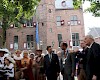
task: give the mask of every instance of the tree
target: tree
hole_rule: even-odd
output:
[[[36,7],[37,7],[40,0],[0,0],[0,20],[2,23],[1,27],[2,26],[3,33],[2,37],[3,45],[5,44],[6,40],[6,30],[11,26],[9,25],[15,24],[19,24],[17,25],[24,24],[24,21],[27,19],[31,18],[35,12],[36,11]]]
[[[100,17],[100,0],[72,0],[75,2],[73,3],[75,8],[79,8],[81,6],[79,5],[83,5],[81,4],[85,2],[83,1],[90,1],[90,7],[85,10],[85,12],[89,12],[93,13],[93,16],[98,17]]]

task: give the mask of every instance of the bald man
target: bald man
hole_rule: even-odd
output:
[[[89,49],[88,52],[87,56],[86,69],[87,76],[87,80],[100,80],[100,45],[96,43],[95,43],[94,39],[92,35],[88,35],[84,37],[86,38],[84,40]]]

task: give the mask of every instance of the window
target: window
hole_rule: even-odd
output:
[[[78,20],[77,15],[72,15],[71,18],[71,25],[75,25],[73,26],[78,25]]]
[[[52,34],[52,28],[51,28],[49,30]]]
[[[33,35],[27,35],[27,49],[33,49],[34,45],[33,40]]]
[[[27,21],[26,25],[28,26],[26,27],[33,27],[33,17],[32,19],[28,20]]]
[[[58,34],[58,38],[59,46],[59,48],[62,41],[62,34]]]
[[[57,26],[61,26],[61,16],[57,16],[56,18],[57,24]]]
[[[44,26],[44,23],[42,23],[42,26]]]
[[[18,36],[14,36],[14,48],[15,50],[18,49]]]
[[[51,9],[49,9],[48,12],[51,13]]]
[[[55,42],[53,40],[52,43],[52,47],[54,47]]]
[[[72,33],[72,38],[73,46],[79,46],[79,33]]]
[[[0,28],[2,28],[2,22],[0,22]]]

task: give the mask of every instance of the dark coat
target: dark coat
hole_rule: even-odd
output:
[[[57,71],[59,74],[60,70],[59,61],[57,54],[52,53],[52,57],[51,62],[48,54],[44,56],[44,65],[45,73],[48,79],[49,78],[51,78],[47,80],[49,80],[54,77],[58,78],[57,77]],[[54,80],[54,79],[53,78],[53,80]]]
[[[91,47],[91,49],[90,47],[87,55],[86,71],[86,72],[88,76],[87,77],[88,79],[86,80],[91,80],[92,76],[95,75],[98,77],[99,75],[100,77],[100,45],[94,42]]]
[[[65,64],[61,65],[63,66],[63,68],[61,72],[63,75],[63,80],[74,80],[74,75],[72,78],[71,75],[73,73],[75,73],[76,64],[75,63],[75,53],[70,53],[66,52],[65,55],[66,53],[67,57],[65,61]],[[64,58],[62,55],[62,60]],[[63,54],[63,53],[62,52],[62,54]]]

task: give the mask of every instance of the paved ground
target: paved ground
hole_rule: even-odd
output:
[[[58,78],[58,80],[63,80],[63,78],[61,74],[60,75]],[[73,80],[78,80],[77,77],[73,77],[76,79]]]

